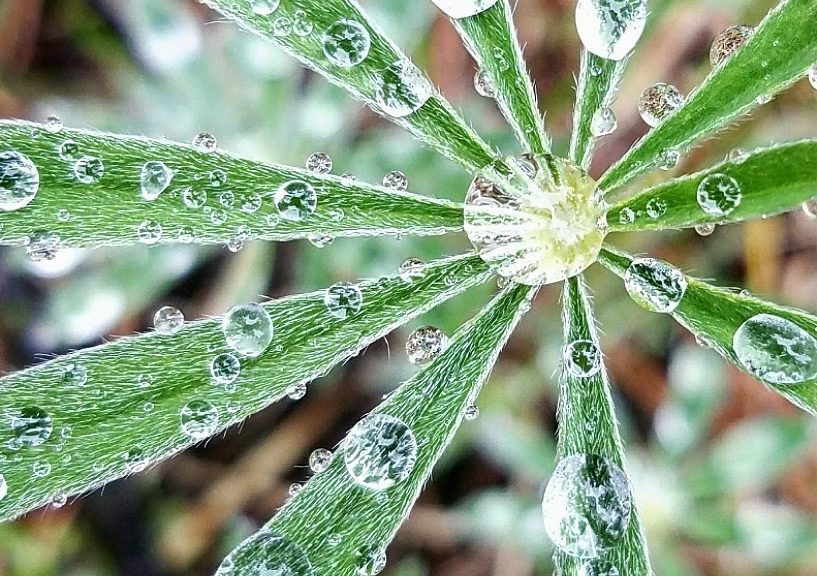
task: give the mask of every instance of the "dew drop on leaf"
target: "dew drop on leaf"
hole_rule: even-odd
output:
[[[235,204],[235,196],[233,192],[229,191],[226,191],[219,194],[218,200],[220,205],[227,209],[231,209]]]
[[[397,418],[383,414],[375,414],[366,417],[352,429],[344,442],[344,459],[347,470],[355,482],[364,487],[375,490],[384,490],[406,479],[413,469],[417,458],[417,444],[414,434],[407,425]]]
[[[636,258],[631,263],[624,274],[625,287],[631,298],[641,307],[651,312],[671,313],[680,303],[686,291],[688,282],[685,276],[676,268],[660,260],[649,258]]]
[[[311,453],[309,459],[309,466],[312,472],[317,474],[327,469],[331,462],[333,456],[331,451],[323,448],[318,448]]]
[[[226,557],[217,571],[215,576],[315,576],[312,565],[301,548],[295,543],[287,539],[268,532],[259,532],[245,541]]]
[[[362,307],[363,299],[362,293],[358,285],[351,283],[342,282],[334,284],[327,289],[324,296],[324,304],[331,315],[340,319],[345,319],[358,313]]]
[[[278,7],[280,3],[280,0],[250,0],[251,11],[255,14],[261,16],[266,16],[272,14]]]
[[[5,498],[8,493],[8,484],[4,476],[5,475],[0,474],[0,501],[1,501]]]
[[[431,96],[433,91],[430,83],[420,70],[409,60],[403,58],[382,70],[375,76],[374,83],[376,104],[381,111],[392,117],[405,117],[418,109],[426,103]]]
[[[298,494],[303,488],[303,485],[299,483],[291,483],[288,488],[288,495],[290,496],[294,496]]]
[[[593,115],[591,121],[591,133],[597,137],[608,135],[614,132],[617,128],[617,119],[613,110],[609,107],[600,107]]]
[[[168,187],[174,175],[173,171],[160,161],[148,161],[143,164],[140,174],[140,183],[141,195],[144,200],[151,201],[157,199],[162,192]]]
[[[415,279],[420,278],[424,275],[425,269],[425,264],[421,259],[414,257],[410,257],[401,263],[398,269],[398,273],[403,281],[410,282]]]
[[[209,212],[211,224],[218,226],[222,225],[228,220],[228,215],[226,211],[221,209],[213,209]]]
[[[65,161],[76,161],[80,155],[79,146],[74,140],[66,140],[60,144],[57,149],[59,157]]]
[[[355,569],[354,576],[375,576],[381,573],[385,567],[387,560],[385,552],[383,549],[377,546],[364,546],[355,551]]]
[[[54,133],[59,133],[63,128],[64,124],[60,117],[53,115],[49,115],[46,119],[44,125],[47,132]]]
[[[287,387],[286,392],[287,397],[292,400],[296,401],[302,399],[306,395],[307,391],[307,385],[304,383],[297,383],[291,385]]]
[[[209,172],[208,178],[208,182],[211,187],[218,188],[225,185],[227,181],[227,175],[221,168],[216,168]]]
[[[627,479],[620,467],[608,458],[591,454],[574,454],[561,459],[545,489],[542,505],[545,528],[549,537],[561,551],[575,557],[591,559],[599,557],[603,552],[616,545],[625,534],[629,525],[632,507],[632,499]]]
[[[747,42],[754,32],[754,27],[747,25],[736,25],[728,28],[721,32],[713,41],[710,51],[710,61],[713,67],[717,67],[724,62]]]
[[[577,30],[583,45],[590,52],[606,59],[621,60],[635,47],[643,32],[647,17],[647,4],[645,0],[579,0],[576,5],[575,16]]]
[[[185,318],[182,312],[178,309],[172,306],[163,306],[156,311],[153,318],[154,326],[155,330],[162,334],[173,334],[177,332],[184,326]]]
[[[647,214],[650,218],[655,219],[659,218],[665,214],[667,209],[667,204],[665,200],[661,198],[651,198],[647,203],[645,207]]]
[[[413,364],[422,365],[430,362],[440,354],[446,346],[447,338],[443,332],[438,328],[434,326],[422,326],[411,332],[407,339],[405,348],[409,361]]]
[[[202,440],[207,438],[214,434],[218,426],[219,415],[216,407],[210,402],[203,400],[194,400],[187,403],[180,411],[180,430],[187,436],[194,440]]]
[[[73,169],[74,176],[78,182],[85,184],[93,184],[99,181],[104,176],[104,165],[100,158],[85,155],[79,158],[75,163]]]
[[[303,220],[314,213],[317,205],[317,194],[315,190],[309,183],[299,180],[293,180],[281,185],[275,193],[274,198],[274,202],[281,218],[292,221],[299,221]]]
[[[480,95],[487,98],[494,98],[496,94],[496,90],[489,74],[485,69],[479,69],[475,72],[473,81],[476,92]]]
[[[635,211],[628,207],[621,208],[619,215],[619,223],[622,225],[627,225],[632,224],[635,220]]]
[[[733,350],[741,365],[753,376],[764,382],[779,385],[796,384],[817,378],[817,340],[806,330],[788,319],[771,314],[762,313],[745,320],[733,335]]]
[[[334,240],[333,236],[325,235],[310,235],[308,238],[309,242],[314,246],[318,248],[323,248],[330,245]]]
[[[64,208],[58,210],[57,215],[57,220],[61,222],[67,222],[71,219],[71,214],[69,210]]]
[[[676,167],[680,159],[680,151],[670,148],[659,153],[656,158],[656,166],[662,170],[670,170]]]
[[[803,202],[801,207],[803,211],[810,219],[815,220],[817,219],[817,195]]]
[[[81,364],[74,362],[69,362],[63,366],[60,380],[63,385],[75,387],[81,387],[86,385],[88,378],[87,369]]]
[[[244,212],[249,214],[257,212],[260,208],[263,202],[262,198],[259,194],[254,192],[251,192],[244,196],[241,202],[241,210]]]
[[[124,459],[126,470],[130,473],[137,473],[146,469],[149,463],[149,461],[142,449],[134,448],[124,454]]]
[[[357,21],[346,19],[341,19],[330,25],[322,35],[323,52],[331,64],[345,68],[350,68],[362,62],[368,55],[371,43],[371,39],[369,33],[365,27]]]
[[[51,436],[53,429],[53,425],[51,417],[43,410],[34,406],[30,406],[22,409],[11,417],[11,428],[15,438],[15,444],[19,446],[38,446],[44,443]]]
[[[480,411],[478,407],[474,405],[470,405],[465,408],[464,413],[464,418],[468,421],[472,421],[479,417]]]
[[[638,102],[638,107],[639,113],[643,120],[649,125],[653,127],[658,125],[662,120],[680,107],[684,103],[684,98],[677,88],[669,84],[659,82],[649,87],[642,92]]]
[[[63,507],[67,502],[68,498],[66,492],[58,491],[53,494],[50,500],[50,504],[52,508],[58,509]]]
[[[50,463],[44,460],[39,460],[32,465],[32,475],[36,478],[46,477],[51,473],[52,467]]]
[[[808,78],[809,82],[814,89],[817,90],[817,63],[808,71]]]
[[[0,211],[12,211],[22,208],[30,203],[35,197],[39,188],[39,173],[36,167],[28,157],[15,151],[0,152]]]
[[[292,32],[293,26],[290,16],[282,15],[275,18],[272,25],[272,32],[275,37],[286,37]]]
[[[450,17],[455,19],[473,16],[490,8],[496,4],[497,0],[432,0],[435,5]]]
[[[389,189],[400,191],[406,191],[408,188],[408,180],[405,174],[400,171],[391,171],[385,175],[382,181],[383,186]]]
[[[311,154],[307,159],[305,163],[306,169],[315,174],[326,174],[331,172],[333,166],[333,162],[331,158],[328,154],[321,152],[317,152]]]
[[[578,576],[620,576],[620,573],[617,567],[613,564],[605,560],[597,560],[599,559],[585,562],[581,565],[578,572]]]
[[[697,191],[697,201],[702,210],[707,214],[715,216],[727,216],[740,205],[742,198],[741,188],[738,182],[732,177],[722,173],[715,173],[707,176],[700,182]]]
[[[217,140],[213,135],[207,132],[200,132],[193,138],[192,143],[193,148],[202,153],[211,153],[215,151],[218,145]]]
[[[214,382],[228,391],[235,390],[234,384],[240,374],[241,369],[239,360],[235,355],[228,353],[222,353],[213,358],[210,365],[210,373]]]
[[[305,37],[312,33],[314,29],[314,25],[309,19],[307,13],[303,10],[298,10],[293,14],[292,30],[295,35],[301,37]]]
[[[222,319],[222,331],[228,346],[242,356],[257,357],[267,349],[273,337],[273,324],[268,312],[262,306],[252,303],[232,307]]]
[[[157,221],[148,218],[139,223],[136,228],[136,231],[139,242],[148,245],[154,245],[161,241],[163,234],[162,226]]]
[[[39,231],[32,234],[26,247],[26,254],[34,262],[50,261],[56,257],[61,247],[61,241],[60,237],[56,232],[48,231]]]
[[[181,195],[182,202],[187,208],[196,209],[203,207],[207,200],[207,193],[205,190],[201,190],[190,187],[187,187],[182,190]]]
[[[564,349],[563,354],[563,361],[565,369],[569,375],[581,378],[588,378],[598,373],[601,368],[601,352],[595,343],[590,340],[577,340],[569,343]]]

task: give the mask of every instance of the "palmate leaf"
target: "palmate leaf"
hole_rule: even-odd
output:
[[[493,153],[489,146],[470,129],[443,97],[433,90],[423,75],[395,45],[382,35],[355,0],[327,0],[319,2],[303,2],[296,0],[283,0],[271,14],[254,13],[251,0],[203,0],[212,8],[233,19],[241,26],[274,42],[305,65],[319,72],[332,82],[343,87],[386,117],[410,131],[418,138],[446,156],[458,162],[471,171],[478,171],[493,161]],[[324,49],[326,32],[339,22],[351,23],[352,28],[364,30],[370,44],[365,54],[357,50],[364,58],[351,66],[339,65],[328,59]],[[407,114],[399,116],[386,110],[378,101],[378,88],[385,81],[391,83],[386,90],[410,108],[422,103],[420,107]],[[346,39],[343,43],[347,49],[356,41]]]
[[[657,230],[673,228],[686,228],[709,223],[723,223],[754,219],[789,211],[817,194],[817,140],[807,140],[759,149],[700,172],[672,180],[617,203],[608,211],[607,218],[611,231]],[[718,191],[719,185],[726,185],[729,192],[723,194]]]
[[[597,372],[589,376],[580,376],[566,368],[566,358],[562,363],[561,381],[558,411],[559,422],[557,456],[559,460],[575,454],[590,454],[605,457],[624,469],[624,454],[606,372],[600,355],[597,359],[600,365]],[[577,341],[592,342],[598,351],[599,343],[588,292],[582,277],[576,276],[565,281],[563,295],[563,324],[565,347]],[[620,574],[635,576],[649,576],[651,572],[646,543],[634,504],[629,525],[619,541],[604,554],[604,560],[612,564]],[[558,550],[554,559],[563,576],[577,576],[589,573],[581,569],[585,562]],[[562,510],[544,510],[545,514],[560,514]]]
[[[701,138],[718,130],[736,118],[748,112],[766,98],[771,97],[802,77],[817,60],[817,4],[812,0],[782,0],[762,21],[746,44],[711,73],[676,112],[668,116],[625,154],[622,158],[599,179],[600,188],[609,193],[625,185],[638,175],[655,166],[661,154],[671,150],[682,152]]]
[[[511,7],[508,0],[498,0],[493,6],[472,16],[452,19],[468,50],[483,71],[488,74],[495,94],[495,98],[506,119],[525,149],[535,154],[542,154],[549,151],[550,143],[544,129],[543,116],[539,111],[533,85],[525,63],[514,26]]]
[[[288,297],[263,304],[273,321],[274,333],[270,346],[257,358],[241,358],[241,372],[233,387],[217,385],[209,371],[214,356],[229,352],[219,319],[190,322],[175,334],[150,333],[73,353],[0,379],[4,397],[0,435],[0,457],[9,464],[1,469],[9,492],[0,502],[0,519],[10,519],[43,504],[57,495],[78,493],[101,485],[171,455],[244,418],[318,377],[405,322],[490,277],[487,267],[477,256],[467,255],[438,260],[412,272],[411,277],[396,275],[361,282],[362,307],[343,320],[329,313],[324,301],[326,291]],[[200,434],[186,436],[179,424],[192,413],[201,417],[191,424]],[[32,483],[32,470],[50,471]],[[186,417],[182,412],[189,402],[197,403]]]
[[[382,554],[430,476],[434,465],[452,438],[463,418],[466,408],[473,404],[499,353],[522,314],[528,309],[536,289],[511,283],[473,319],[458,330],[445,350],[427,367],[403,384],[358,425],[362,429],[380,415],[396,418],[408,427],[416,441],[416,461],[409,467],[401,457],[377,459],[373,454],[372,459],[382,467],[372,474],[371,480],[379,479],[384,470],[393,470],[399,481],[382,489],[363,486],[355,481],[347,469],[347,459],[365,449],[385,451],[400,446],[405,450],[399,455],[408,458],[405,443],[392,442],[384,436],[380,444],[363,445],[354,442],[351,435],[341,442],[330,464],[310,480],[261,531],[240,545],[224,562],[233,569],[220,569],[219,576],[251,574],[265,565],[270,569],[285,560],[292,570],[293,563],[285,551],[293,548],[301,553],[313,570],[295,571],[303,575],[356,574],[377,574],[377,570],[365,571],[362,564],[377,565],[376,558]],[[307,565],[301,562],[294,567]]]
[[[727,360],[813,415],[817,415],[817,317],[800,310],[771,303],[747,294],[733,292],[684,275],[663,262],[677,278],[682,277],[686,287],[679,291],[677,281],[669,281],[665,273],[643,281],[659,293],[667,293],[668,288],[674,295],[683,294],[671,314],[677,321],[695,335],[700,342],[711,347]],[[625,280],[633,257],[620,251],[607,248],[602,251],[599,262]]]
[[[159,140],[67,129],[52,134],[39,124],[16,121],[0,121],[0,140],[3,150],[12,150],[29,157],[39,172],[39,192],[26,208],[0,214],[0,244],[22,244],[39,231],[57,233],[61,248],[165,242],[226,243],[232,239],[290,240],[294,238],[410,234],[427,235],[462,229],[462,208],[454,203],[346,180],[332,175],[316,175],[306,170],[245,160],[219,151],[204,153],[190,146]],[[316,195],[315,211],[299,220],[287,219],[276,206],[275,195],[283,185],[292,181],[307,183]],[[174,173],[167,188],[151,201],[144,199],[139,182],[145,162],[162,162]],[[75,163],[85,156],[101,159],[104,170],[96,182],[84,183],[74,175]],[[205,205],[190,209],[182,197],[194,194],[206,199]],[[66,142],[76,144],[76,150],[67,161],[59,155]]]

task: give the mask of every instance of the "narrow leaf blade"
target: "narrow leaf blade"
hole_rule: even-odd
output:
[[[802,77],[817,60],[817,4],[812,0],[782,0],[762,21],[746,44],[710,74],[677,111],[648,133],[615,165],[602,176],[598,185],[608,193],[622,187],[638,175],[655,166],[661,153],[668,150],[684,151],[699,139],[720,129],[736,118],[745,114],[758,105],[758,99],[772,96]]]
[[[328,371],[405,322],[492,276],[487,267],[477,256],[467,255],[435,261],[409,280],[397,275],[361,282],[362,308],[344,320],[330,314],[324,302],[325,290],[274,300],[263,305],[273,321],[274,335],[270,346],[257,358],[241,357],[241,372],[233,387],[219,386],[210,376],[210,363],[216,355],[229,352],[219,319],[190,322],[174,334],[149,333],[66,355],[0,379],[4,397],[0,435],[0,454],[6,463],[2,470],[9,492],[0,502],[0,519],[12,518],[47,502],[56,494],[73,494],[97,487],[169,456],[202,439],[184,434],[180,426],[183,406],[192,401],[207,402],[216,418],[207,420],[207,437],[241,420]],[[45,441],[12,449],[22,433],[43,435]],[[33,465],[50,465],[50,473],[34,482],[29,482]],[[87,381],[65,377],[77,375],[77,366],[85,370]],[[25,420],[42,411],[49,419]]]
[[[26,155],[39,171],[39,189],[33,201],[23,209],[0,213],[0,244],[25,244],[33,234],[46,231],[58,234],[60,247],[89,247],[134,244],[138,242],[157,243],[187,242],[224,244],[233,239],[288,240],[307,237],[366,236],[405,234],[431,235],[461,229],[462,208],[455,203],[351,181],[334,176],[313,174],[307,170],[246,160],[219,151],[205,153],[179,143],[65,128],[55,135],[41,125],[18,121],[0,121],[0,137],[3,147]],[[276,206],[275,195],[282,186],[292,181],[306,183],[315,192],[315,211],[299,220],[285,218]],[[140,178],[145,162],[162,161],[173,173],[169,185],[151,202],[142,197]],[[59,150],[67,141],[76,144],[79,156],[99,157],[105,169],[96,182],[84,183],[73,174],[77,158],[63,159]],[[158,224],[159,236],[149,233],[147,223]],[[196,203],[184,201],[197,193]]]
[[[687,228],[709,223],[718,224],[754,219],[786,212],[817,195],[817,140],[807,140],[756,150],[743,159],[725,162],[704,171],[672,180],[617,203],[608,212],[607,218],[611,231],[657,230],[676,228]],[[734,180],[739,190],[739,203],[732,208],[733,203],[730,199],[724,204],[729,210],[720,210],[707,202],[710,198],[704,181],[712,175],[725,175]],[[648,204],[652,202],[666,208],[660,216],[653,218],[648,215]]]

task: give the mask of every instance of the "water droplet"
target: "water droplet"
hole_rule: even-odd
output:
[[[224,559],[215,576],[315,576],[313,568],[303,551],[297,544],[285,538],[273,534],[267,531],[262,531],[247,539]]]
[[[309,183],[299,180],[294,180],[281,185],[275,193],[274,198],[275,204],[280,216],[286,220],[295,221],[299,221],[303,220],[314,213],[317,205],[317,194],[315,190]]]
[[[219,204],[225,208],[230,209],[235,205],[235,196],[233,192],[229,191],[225,191],[220,194],[218,198]]]
[[[62,370],[60,380],[63,385],[81,387],[87,383],[88,378],[87,369],[81,364],[73,362],[69,362],[62,367]]]
[[[298,494],[303,488],[303,485],[299,483],[291,483],[288,488],[288,492],[289,496],[294,496]]]
[[[748,160],[749,155],[746,151],[740,148],[735,148],[729,152],[727,156],[727,160],[733,163],[738,164],[742,164],[747,158]]]
[[[466,195],[464,215],[466,234],[481,258],[499,275],[526,285],[537,285],[556,282],[577,274],[596,261],[605,233],[598,225],[605,211],[594,182],[584,171],[566,161],[549,156],[525,156],[496,162],[474,178]]]
[[[662,120],[680,107],[683,103],[684,99],[678,89],[669,84],[659,82],[649,87],[642,92],[638,102],[638,110],[644,122],[653,127],[658,125]]]
[[[475,89],[479,95],[488,98],[494,98],[496,94],[496,88],[487,70],[483,69],[478,69],[475,73],[473,81]]]
[[[48,231],[37,231],[29,238],[29,242],[26,248],[26,254],[34,262],[50,261],[56,257],[61,247],[61,241],[60,237],[57,233]]]
[[[212,403],[202,400],[194,400],[187,403],[180,411],[180,425],[182,433],[194,440],[202,440],[209,437],[214,434],[218,426],[218,422],[219,416],[218,411]]]
[[[687,286],[687,279],[679,270],[663,261],[650,258],[635,258],[625,272],[625,287],[631,298],[640,306],[649,311],[665,313],[671,313],[679,304],[685,293]]]
[[[347,68],[353,67],[363,61],[368,55],[371,43],[371,39],[369,33],[363,25],[353,20],[341,19],[329,26],[322,36],[323,51],[330,63],[336,66]]]
[[[153,383],[153,379],[150,374],[142,373],[137,376],[136,381],[136,385],[140,388],[146,388],[150,387]]]
[[[331,172],[333,166],[333,162],[331,158],[328,154],[321,152],[317,152],[310,155],[307,159],[305,165],[310,172],[317,174],[326,174]]]
[[[770,94],[760,94],[756,99],[756,103],[759,105],[764,105],[772,101],[774,95]]]
[[[267,349],[273,337],[273,323],[267,311],[258,304],[251,303],[232,307],[222,319],[222,331],[228,346],[241,355],[251,357],[257,357]]]
[[[36,167],[27,156],[13,151],[0,152],[0,211],[12,211],[22,208],[30,203],[37,194],[39,187],[39,174]]]
[[[367,417],[356,425],[350,432],[344,443],[344,459],[347,470],[355,482],[366,488],[382,490],[406,479],[414,468],[417,456],[417,443],[414,435],[407,425],[397,418],[383,414],[375,414]]]
[[[404,191],[408,189],[408,180],[404,173],[400,171],[392,171],[385,175],[382,181],[383,186],[389,189],[400,191]]]
[[[817,196],[815,196],[806,201],[802,203],[802,209],[805,214],[812,220],[817,219]]]
[[[52,495],[50,502],[51,506],[56,509],[62,508],[67,502],[67,494],[63,492],[59,491]]]
[[[311,34],[314,29],[314,25],[309,19],[307,13],[303,10],[297,10],[293,16],[292,30],[296,36],[305,37]]]
[[[563,362],[566,371],[573,376],[580,378],[588,378],[594,376],[600,371],[602,364],[602,356],[601,352],[595,343],[590,340],[577,340],[568,344],[563,351]]]
[[[142,165],[140,176],[140,180],[141,194],[142,198],[148,201],[153,201],[168,187],[174,175],[173,171],[160,161],[149,161]]]
[[[162,239],[163,233],[162,226],[156,221],[152,219],[146,219],[137,225],[136,230],[139,242],[149,245],[157,244]]]
[[[667,203],[664,199],[660,198],[652,198],[647,202],[646,206],[646,210],[647,214],[650,218],[655,219],[659,218],[665,214],[667,209]]]
[[[325,235],[310,235],[308,238],[309,242],[314,246],[318,248],[323,248],[331,244],[334,240],[333,236]]]
[[[386,114],[395,117],[403,117],[410,114],[425,104],[431,96],[433,91],[432,86],[424,75],[410,60],[402,59],[382,70],[374,77],[375,100],[379,109]]]
[[[241,368],[239,359],[231,353],[222,353],[213,358],[210,365],[210,373],[215,383],[220,385],[228,391],[233,391],[235,388],[234,383],[239,377]]]
[[[61,159],[65,161],[76,161],[80,155],[79,146],[74,140],[67,140],[58,145],[58,154]]]
[[[32,406],[21,409],[18,413],[13,415],[11,419],[11,428],[16,440],[16,444],[20,446],[37,446],[43,444],[50,437],[53,430],[53,425],[51,417],[43,410],[37,407]]]
[[[43,460],[35,462],[32,466],[32,474],[35,478],[48,476],[51,473],[52,467],[50,463]]]
[[[620,573],[616,566],[609,562],[604,560],[591,560],[591,561],[583,563],[579,569],[578,576],[620,576]]]
[[[748,319],[736,331],[733,338],[733,349],[738,360],[749,373],[763,382],[779,385],[796,384],[817,378],[817,341],[808,331],[786,318],[762,312]]]
[[[611,459],[591,454],[573,454],[562,459],[558,464],[545,490],[542,505],[545,527],[548,535],[561,551],[572,556],[582,558],[595,558],[616,544],[624,535],[629,525],[632,507],[632,499],[625,473]]]
[[[71,216],[70,211],[64,208],[58,210],[57,215],[57,220],[61,222],[67,222],[70,220]]]
[[[656,156],[656,166],[663,170],[670,170],[676,167],[680,159],[680,151],[671,148],[663,151]]]
[[[647,17],[647,8],[645,0],[578,0],[575,12],[576,27],[584,47],[590,52],[607,59],[621,60],[635,47],[643,32]]]
[[[739,50],[749,39],[754,31],[753,27],[746,25],[736,25],[728,28],[721,32],[713,41],[710,51],[710,61],[713,67],[717,67],[729,58],[733,54]]]
[[[350,173],[344,173],[340,175],[341,180],[343,184],[348,186],[353,184],[357,181],[357,177],[354,175]]]
[[[406,351],[409,361],[413,364],[425,364],[430,362],[440,354],[446,346],[447,338],[443,332],[438,328],[433,326],[424,326],[413,330],[408,337],[406,343]]]
[[[720,173],[707,175],[700,183],[697,189],[697,201],[702,210],[707,214],[717,216],[727,216],[740,205],[742,198],[741,188],[738,182],[730,176]]]
[[[817,90],[817,63],[809,70],[808,77],[809,82],[814,89]]]
[[[621,208],[619,215],[619,223],[623,225],[627,225],[632,224],[635,220],[635,211],[628,207]]]
[[[149,461],[143,450],[136,448],[130,450],[124,454],[124,461],[127,472],[132,473],[137,473],[146,469],[149,463]]]
[[[597,137],[608,135],[615,131],[617,128],[617,119],[613,110],[608,107],[600,107],[594,114],[591,121],[591,133]]]
[[[414,279],[418,278],[422,278],[425,272],[425,263],[417,257],[409,257],[399,266],[398,273],[403,281],[410,282]]]
[[[266,16],[272,14],[278,7],[280,3],[280,0],[250,0],[251,9],[254,14],[261,16]]]
[[[227,181],[227,175],[221,168],[216,168],[209,172],[208,178],[208,182],[211,187],[217,188],[221,187],[225,185]]]
[[[323,448],[315,449],[310,455],[309,460],[309,466],[313,473],[320,473],[328,468],[332,459],[332,452]]]
[[[228,215],[226,211],[219,209],[213,209],[209,212],[211,224],[219,226],[222,225],[227,221]]]
[[[330,314],[340,319],[345,319],[358,313],[362,307],[363,297],[362,293],[358,285],[351,283],[342,282],[334,284],[327,289],[324,298],[324,303]]]
[[[0,474],[0,501],[1,501],[5,498],[8,493],[8,484],[4,476],[5,475]]]
[[[446,13],[449,17],[457,19],[475,15],[488,9],[495,5],[498,0],[432,0],[435,5],[441,10]]]
[[[715,232],[716,225],[712,223],[704,223],[706,224],[701,224],[694,227],[695,232],[699,235],[703,237],[708,236]]]
[[[474,405],[470,405],[465,408],[464,415],[465,420],[472,421],[478,418],[480,411],[478,407]]]
[[[54,133],[58,133],[63,129],[64,125],[62,120],[58,116],[54,115],[49,115],[46,119],[44,125],[47,132]]]
[[[155,330],[162,334],[173,334],[177,332],[184,326],[185,318],[182,312],[173,306],[163,306],[156,311],[153,318]]]
[[[178,241],[182,244],[188,244],[192,243],[195,238],[192,228],[188,226],[183,226],[179,228]]]
[[[355,569],[354,576],[376,576],[384,569],[387,561],[386,555],[384,550],[377,546],[364,546],[355,551]]]
[[[217,140],[212,134],[205,132],[200,132],[193,138],[192,143],[193,148],[202,153],[211,153],[215,151],[218,145]]]
[[[182,202],[187,208],[196,209],[203,207],[207,200],[207,192],[204,190],[199,190],[191,187],[187,187],[182,190],[181,194]]]
[[[283,15],[278,17],[273,21],[272,30],[273,35],[277,37],[284,37],[288,36],[292,31],[293,24],[291,18],[285,15]]]
[[[104,163],[98,158],[90,156],[83,156],[75,162],[73,169],[74,176],[80,183],[87,184],[93,184],[99,181],[104,176]]]
[[[287,387],[286,392],[287,397],[291,399],[296,401],[302,399],[306,395],[307,391],[307,385],[304,383],[297,383]]]

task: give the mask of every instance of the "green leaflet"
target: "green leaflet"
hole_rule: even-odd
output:
[[[493,161],[493,151],[465,123],[442,96],[431,89],[424,77],[395,45],[382,35],[355,0],[328,0],[317,3],[309,3],[296,0],[283,0],[271,15],[255,15],[248,0],[203,0],[212,8],[237,21],[239,25],[276,43],[305,65],[319,72],[332,82],[341,86],[388,118],[409,131],[444,155],[458,162],[471,171],[478,171]],[[402,64],[416,82],[407,82],[417,88],[423,86],[428,100],[417,109],[407,115],[398,117],[383,111],[377,96],[378,84],[386,77],[390,66]],[[340,21],[351,22],[356,28],[361,26],[370,43],[365,56],[360,62],[350,66],[337,65],[328,59],[324,49],[326,31]],[[295,25],[301,26],[300,33],[296,33]]]
[[[739,159],[724,162],[704,171],[672,180],[617,203],[608,211],[607,218],[611,231],[658,230],[672,228],[686,228],[707,223],[727,223],[764,217],[788,211],[817,194],[817,140],[807,140],[755,150]],[[719,194],[714,184],[732,181],[716,176],[707,180],[711,175],[727,175],[738,185],[738,194]],[[649,203],[661,207],[661,215],[654,218],[647,213]]]
[[[817,415],[817,341],[811,346],[809,339],[813,340],[817,331],[817,318],[800,310],[771,303],[747,294],[737,294],[726,289],[716,287],[685,275],[687,285],[682,298],[672,313],[673,317],[701,341],[715,350],[723,357],[812,415]],[[608,248],[602,251],[599,262],[618,275],[624,277],[633,257],[622,252]],[[772,325],[755,324],[750,337],[753,346],[747,347],[746,340],[735,336],[745,321],[759,315],[765,315],[782,320],[783,332]],[[795,383],[781,382],[778,376],[760,378],[758,370],[766,370],[775,367],[779,373],[790,373],[794,369],[808,377]]]
[[[654,167],[660,153],[671,150],[683,152],[701,138],[723,127],[731,121],[757,107],[759,98],[771,97],[802,77],[817,60],[817,4],[812,0],[783,0],[762,21],[749,41],[711,74],[687,99],[681,108],[668,117],[631,148],[623,158],[602,176],[599,182],[600,188],[609,193],[625,185],[638,175]]]
[[[273,321],[275,335],[268,349],[257,358],[241,358],[241,373],[232,392],[214,383],[209,373],[211,359],[228,351],[219,318],[188,323],[176,334],[149,333],[69,354],[0,379],[3,395],[3,424],[0,428],[0,458],[9,463],[0,470],[8,484],[8,494],[0,502],[0,519],[10,519],[45,503],[56,494],[73,494],[97,487],[174,454],[196,442],[180,430],[183,406],[192,401],[205,402],[216,416],[207,436],[243,419],[287,394],[292,386],[306,384],[412,318],[492,276],[477,256],[466,255],[436,261],[425,266],[421,274],[407,280],[397,275],[361,282],[362,308],[343,321],[329,314],[324,303],[325,290],[283,298],[263,304]],[[11,449],[21,434],[45,436],[45,442]],[[32,467],[50,466],[50,473],[31,483]],[[77,373],[77,365],[87,371],[87,383],[65,376]]]
[[[427,235],[462,229],[462,212],[459,204],[355,182],[328,175],[316,175],[306,170],[251,161],[217,151],[205,154],[189,146],[167,141],[67,129],[55,134],[34,123],[0,120],[1,151],[14,150],[27,156],[39,170],[39,191],[30,205],[11,212],[0,212],[0,244],[23,244],[38,231],[58,233],[62,248],[166,242],[226,243],[233,239],[288,240],[307,237],[364,236],[406,234]],[[285,184],[292,181],[307,182],[316,195],[315,211],[297,222],[283,217],[276,206],[275,193]],[[167,188],[153,201],[143,199],[139,180],[145,162],[162,161],[174,174]],[[81,183],[74,174],[74,165],[82,155],[101,159],[105,171],[95,183]],[[60,156],[60,149],[67,141],[76,144],[77,152],[68,161]],[[196,194],[207,203],[197,208],[188,208],[182,197]],[[160,238],[148,234],[158,226]],[[67,210],[66,220],[60,215]]]
[[[360,563],[384,551],[430,476],[433,466],[451,440],[463,418],[464,409],[474,402],[500,351],[522,314],[528,309],[535,290],[527,286],[512,284],[507,287],[471,321],[459,329],[446,349],[429,365],[403,384],[369,415],[388,415],[399,419],[411,430],[417,442],[416,461],[407,477],[387,488],[379,490],[364,487],[354,481],[347,470],[344,458],[351,448],[349,438],[341,442],[328,468],[314,476],[305,486],[261,531],[236,549],[225,563],[235,568],[218,571],[225,576],[249,573],[256,562],[276,559],[278,550],[269,546],[269,537],[274,534],[297,546],[312,566],[314,575],[353,574]]]
[[[620,467],[624,468],[624,453],[603,360],[600,370],[594,375],[587,377],[577,377],[565,369],[563,361],[558,411],[559,421],[557,457],[561,459],[574,454],[593,454],[608,458]],[[582,276],[576,276],[565,281],[563,295],[563,325],[565,346],[578,340],[590,340],[598,346],[598,337],[593,318],[590,299]],[[629,525],[622,539],[604,555],[604,559],[614,565],[621,573],[630,576],[649,576],[651,572],[646,543],[634,504]],[[578,576],[583,562],[558,550],[555,557],[557,566],[565,576]]]
[[[525,65],[512,17],[512,10],[508,0],[499,0],[491,7],[472,16],[452,20],[469,52],[488,75],[494,88],[496,101],[520,142],[530,153],[541,154],[549,151],[550,143],[544,128],[543,117],[539,111],[532,82]]]

